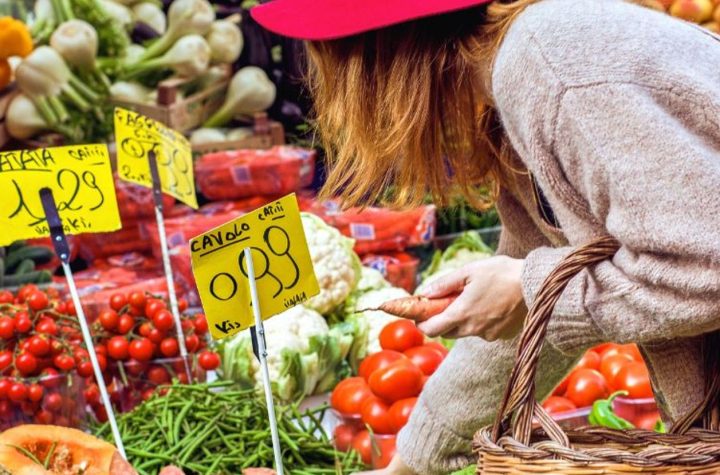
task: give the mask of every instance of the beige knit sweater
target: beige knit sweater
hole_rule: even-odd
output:
[[[700,400],[703,384],[698,335],[720,328],[720,38],[694,25],[618,0],[544,0],[526,9],[512,26],[500,50],[493,71],[493,95],[505,128],[521,161],[536,178],[560,222],[562,233],[542,221],[528,186],[526,196],[503,194],[498,205],[505,226],[498,252],[525,259],[523,284],[526,301],[530,306],[541,282],[568,251],[592,238],[609,233],[623,244],[615,258],[577,276],[564,293],[552,319],[537,381],[538,395],[544,396],[561,380],[586,348],[605,341],[639,342],[650,367],[656,393],[667,418],[676,418]],[[506,342],[487,343],[478,338],[461,339],[426,387],[407,427],[399,434],[399,455],[419,474],[447,473],[473,460],[469,447],[475,430],[492,421],[514,360],[514,344]]]

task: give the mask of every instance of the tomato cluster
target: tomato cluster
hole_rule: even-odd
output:
[[[587,351],[572,371],[553,392],[551,396],[543,403],[543,407],[553,415],[592,405],[595,400],[607,398],[614,391],[627,391],[627,398],[638,400],[651,400],[653,396],[648,369],[636,345],[603,344]],[[651,430],[659,417],[656,408],[649,411],[653,414],[641,414],[646,420],[639,416],[628,418],[636,425]]]
[[[331,394],[331,405],[345,422],[337,426],[334,436],[336,447],[344,451],[352,449],[358,451],[365,463],[376,468],[385,468],[395,452],[395,435],[407,422],[425,382],[441,364],[447,353],[445,347],[435,342],[425,342],[425,337],[410,320],[397,320],[384,327],[380,334],[380,343],[383,350],[366,357],[359,366],[359,376],[346,379],[340,382]],[[379,447],[378,451],[371,450],[373,442]],[[372,433],[364,428],[369,427]]]

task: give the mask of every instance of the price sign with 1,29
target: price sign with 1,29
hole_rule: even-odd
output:
[[[0,152],[0,188],[4,192],[3,205],[0,211],[0,245],[6,245],[18,240],[49,236],[50,232],[40,198],[40,190],[47,187],[52,191],[66,234],[77,234],[89,232],[108,232],[120,229],[121,225],[117,204],[109,154],[106,145],[94,144],[16,151]]]
[[[191,147],[187,139],[181,134],[165,126],[159,122],[132,111],[116,107],[114,115],[114,122],[117,152],[117,166],[119,176],[124,180],[152,188],[152,180],[148,158],[151,151],[155,152],[162,191],[174,197],[193,208],[198,209],[196,194]]]
[[[244,253],[245,248],[250,247],[262,318],[266,319],[305,301],[320,292],[314,272],[295,195],[291,194],[194,238],[190,242],[193,271],[212,336],[217,339],[229,336],[254,325],[248,274]]]

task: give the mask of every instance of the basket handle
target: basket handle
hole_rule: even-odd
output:
[[[585,269],[611,257],[616,253],[620,246],[614,238],[606,236],[594,240],[578,248],[566,257],[546,278],[536,296],[535,301],[529,311],[518,345],[515,365],[512,371],[492,432],[493,441],[497,442],[508,429],[507,424],[513,414],[517,414],[512,424],[512,434],[515,441],[527,445],[530,441],[532,431],[533,417],[537,419],[549,438],[566,447],[570,446],[568,438],[561,428],[535,400],[535,380],[540,353],[546,336],[547,327],[555,306],[562,293],[572,278]],[[683,434],[699,419],[703,418],[704,426],[715,430],[720,426],[720,412],[717,407],[720,400],[720,353],[717,349],[720,345],[720,332],[707,335],[705,342],[706,390],[707,395],[696,408],[673,425],[672,432]]]

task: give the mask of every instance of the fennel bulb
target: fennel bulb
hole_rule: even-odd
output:
[[[255,113],[267,110],[274,102],[276,95],[276,88],[262,69],[254,66],[248,66],[241,69],[235,74],[230,83],[224,104],[217,112],[204,123],[202,127],[218,127],[227,123],[235,116],[251,116]]]
[[[201,128],[193,131],[191,135],[189,140],[192,145],[200,145],[204,144],[213,143],[224,142],[226,139],[225,133],[222,130],[213,128]]]
[[[128,29],[133,22],[131,9],[119,3],[117,3],[111,0],[99,0],[100,5],[104,11],[107,14],[121,24],[123,28]]]
[[[175,0],[169,7],[167,18],[167,29],[165,34],[149,45],[141,59],[144,60],[157,57],[170,49],[173,44],[180,38],[187,35],[206,35],[210,29],[212,23],[215,19],[215,13],[210,3],[205,0]]]
[[[67,136],[73,136],[69,130],[59,125],[50,125],[43,117],[32,100],[27,96],[23,94],[18,94],[11,101],[6,112],[5,122],[5,126],[10,136],[16,139],[23,140],[31,138],[43,132],[49,131],[53,131],[61,133]]]
[[[112,84],[109,89],[111,98],[115,100],[142,103],[149,103],[149,96],[152,90],[138,83],[119,81]]]
[[[167,24],[167,20],[164,13],[156,4],[148,2],[135,4],[132,8],[132,12],[136,21],[140,21],[151,27],[156,32],[161,35],[166,32]]]
[[[239,26],[232,22],[227,20],[219,20],[212,23],[210,30],[206,38],[211,49],[211,57],[213,62],[226,63],[234,63],[240,56],[243,46],[243,37]]]
[[[210,47],[202,36],[198,35],[189,35],[179,39],[163,56],[142,61],[127,66],[125,70],[126,74],[130,77],[146,72],[161,69],[172,69],[177,75],[190,78],[198,76],[207,71],[210,60]]]

